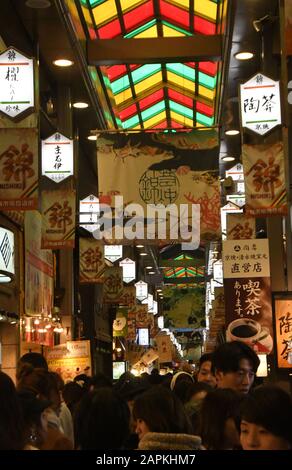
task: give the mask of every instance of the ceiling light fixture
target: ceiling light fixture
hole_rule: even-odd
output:
[[[229,129],[231,130],[226,130],[225,133],[225,135],[232,136],[237,135],[241,132],[237,129]]]
[[[89,140],[93,141],[97,140],[97,136],[95,135],[90,135],[86,138]]]
[[[254,57],[254,54],[252,52],[246,51],[241,51],[243,52],[239,52],[234,55],[234,57],[238,60],[248,60]]]
[[[150,270],[154,268],[151,266],[146,266],[145,270],[146,269],[150,269]]]
[[[83,109],[88,108],[89,104],[88,106],[88,103],[84,102],[75,102],[74,104],[73,102],[73,107],[79,109]]]
[[[147,256],[147,253],[143,252],[142,253],[141,251],[140,256]]]
[[[74,62],[70,60],[66,59],[58,59],[53,61],[53,64],[59,67],[67,67],[72,66]]]
[[[51,6],[51,2],[48,0],[26,0],[25,5],[28,7],[38,9],[47,8]]]
[[[151,275],[155,274],[155,271],[149,271],[148,274]]]
[[[235,157],[229,156],[227,155],[221,158],[221,160],[225,162],[230,162],[235,160]]]
[[[140,244],[136,245],[137,248],[144,248],[144,245]]]

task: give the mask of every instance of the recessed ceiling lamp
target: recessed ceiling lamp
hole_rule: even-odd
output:
[[[140,244],[136,245],[137,248],[144,248],[144,245]]]
[[[157,289],[156,292],[158,292],[158,293],[163,291],[161,290],[163,289]]]
[[[88,103],[84,102],[75,102],[74,104],[73,102],[73,107],[79,109],[83,109],[88,108],[89,104],[88,106]]]
[[[237,129],[229,129],[231,130],[226,130],[225,133],[225,135],[232,136],[237,135],[241,132]]]
[[[254,54],[252,52],[246,51],[241,51],[243,52],[239,52],[234,55],[234,57],[238,60],[248,60],[254,57]]]
[[[151,266],[146,266],[146,269],[150,269],[150,270],[154,268]]]
[[[235,160],[235,157],[229,156],[225,155],[227,156],[222,157],[221,160],[225,162],[230,162]]]
[[[43,8],[47,8],[51,6],[51,2],[48,0],[26,0],[25,4],[27,7],[39,9]]]
[[[151,275],[155,274],[155,271],[149,271],[148,274]]]
[[[95,135],[90,135],[86,138],[89,140],[93,141],[97,140],[97,136]]]
[[[66,59],[58,59],[53,61],[53,64],[59,67],[67,67],[72,66],[74,62],[70,60]]]
[[[147,253],[143,252],[142,253],[141,251],[140,256],[147,256]]]

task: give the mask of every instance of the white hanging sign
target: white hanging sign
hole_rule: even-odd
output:
[[[148,284],[142,280],[135,283],[136,291],[136,298],[141,301],[145,299],[147,299],[148,293]]]
[[[121,245],[105,245],[104,248],[104,258],[108,260],[113,263],[119,259],[122,258],[123,254],[123,246]]]
[[[14,262],[14,235],[12,231],[5,229],[7,228],[0,227],[0,283],[6,283],[11,282],[14,276],[15,271]]]
[[[241,116],[242,126],[251,130],[258,134],[263,135],[281,123],[281,106],[279,81],[275,81],[261,73],[258,73],[245,83],[240,85],[240,96]]]
[[[92,233],[99,228],[99,224],[97,222],[99,211],[99,199],[95,196],[91,194],[87,197],[79,201],[79,225],[86,230]]]
[[[48,138],[42,141],[42,174],[57,183],[62,181],[73,174],[73,141],[58,132]]]
[[[227,179],[230,175],[232,177],[233,181],[244,181],[244,177],[243,166],[241,163],[238,163],[231,168],[225,172],[225,176]]]
[[[128,283],[135,279],[136,275],[136,262],[128,258],[126,258],[120,262],[119,265],[123,270],[123,282]]]
[[[153,295],[149,293],[148,294],[148,295],[146,299],[142,300],[142,304],[148,304],[148,312],[152,310],[153,306]]]
[[[15,49],[10,47],[0,54],[0,111],[11,119],[14,120],[20,120],[22,114],[32,112],[34,107],[34,60],[26,56]]]

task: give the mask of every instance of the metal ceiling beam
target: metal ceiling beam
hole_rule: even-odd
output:
[[[208,60],[217,61],[221,59],[222,55],[222,35],[196,35],[191,37],[174,37],[164,38],[160,37],[156,38],[126,39],[117,38],[117,39],[87,40],[87,60],[90,65],[135,64],[156,63],[163,63],[197,61],[203,61]]]

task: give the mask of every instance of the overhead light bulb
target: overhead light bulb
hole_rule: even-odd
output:
[[[230,162],[235,160],[235,157],[229,156],[225,155],[227,156],[222,157],[221,160],[225,162]]]
[[[252,52],[246,51],[241,51],[243,52],[239,52],[234,55],[234,57],[238,60],[248,60],[254,57],[254,54]]]
[[[137,248],[144,248],[144,245],[140,244],[136,245]]]
[[[97,136],[95,135],[90,135],[86,138],[89,140],[93,141],[97,140]]]
[[[88,108],[89,104],[88,106],[88,103],[84,102],[75,102],[74,104],[73,102],[73,107],[79,109],[84,109]]]
[[[150,269],[150,270],[154,268],[151,266],[146,266],[145,270],[146,269]]]
[[[237,129],[229,129],[231,130],[226,130],[225,133],[225,135],[233,136],[236,135],[237,135],[241,132]]]
[[[66,59],[58,59],[53,61],[53,64],[59,67],[67,67],[72,66],[74,62],[70,60]]]
[[[142,253],[141,251],[140,256],[147,256],[147,253],[143,252]]]
[[[155,271],[149,271],[148,274],[151,275],[155,274]]]

